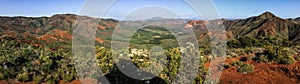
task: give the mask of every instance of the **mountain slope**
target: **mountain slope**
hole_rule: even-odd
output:
[[[115,27],[117,22],[116,20],[95,18],[84,16],[80,16],[72,14],[58,14],[50,17],[40,17],[36,18],[26,17],[0,17],[0,29],[1,35],[4,35],[9,33],[7,32],[11,32],[15,34],[25,35],[30,35],[36,37],[36,38],[47,42],[56,41],[66,42],[70,42],[72,38],[72,31],[73,33],[72,27],[73,27],[76,20],[76,18],[85,18],[84,22],[77,21],[77,23],[87,23],[87,25],[98,25],[96,29],[101,31]],[[103,43],[103,40],[100,38],[96,38],[95,40],[100,43]],[[105,33],[97,33],[100,34],[100,35]],[[96,23],[98,21],[101,23]]]
[[[0,31],[2,36],[9,32],[12,32],[16,34],[25,35],[23,34],[35,36],[41,40],[50,41],[65,41],[71,42],[72,28],[73,27],[77,17],[86,19],[86,21],[82,22],[77,21],[77,23],[87,23],[87,25],[97,25],[97,32],[95,40],[99,42],[97,43],[109,45],[111,38],[113,32],[119,21],[111,19],[105,19],[95,18],[84,16],[80,16],[72,14],[59,14],[49,17],[40,17],[36,18],[26,17],[0,17]],[[223,22],[226,29],[228,38],[238,38],[243,36],[247,36],[255,38],[266,37],[274,37],[288,40],[297,42],[300,41],[300,18],[290,19],[283,19],[275,15],[270,12],[266,12],[258,16],[255,16],[244,19],[229,20],[223,19],[215,20],[211,21],[195,20],[191,20],[187,22],[186,28],[192,28],[199,42],[209,42],[209,35],[214,32],[208,32],[206,25],[210,23],[217,22],[218,24]],[[186,20],[161,20],[167,23],[178,23],[183,22]],[[154,25],[159,23],[151,22],[148,24]],[[125,30],[120,32],[126,32]]]
[[[227,29],[227,31],[231,31],[236,38],[238,38],[241,36],[248,36],[257,38],[260,37],[276,37],[286,39],[290,38],[289,37],[289,29],[288,25],[290,24],[288,21],[281,18],[277,17],[273,14],[269,12],[266,12],[258,16],[252,17],[246,19],[242,19],[233,21],[225,21],[224,23]]]
[[[270,12],[266,12],[258,16],[255,16],[244,19],[231,20],[227,20],[221,19],[223,20],[219,20],[219,22],[223,22],[225,29],[226,27],[227,37],[230,39],[235,38],[239,38],[243,36],[247,36],[255,38],[266,37],[274,37],[283,39],[287,39],[291,41],[299,41],[300,39],[300,33],[299,35],[300,29],[299,18],[293,19],[283,19],[279,17],[276,16]],[[208,22],[212,23],[212,21],[206,22],[200,20],[196,20],[191,22],[187,26],[194,28],[195,31],[208,31],[204,29],[207,27],[205,27]],[[196,36],[200,37],[198,38],[200,39],[206,35],[210,32],[206,32]]]

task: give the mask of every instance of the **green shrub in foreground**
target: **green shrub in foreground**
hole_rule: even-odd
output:
[[[33,80],[34,84],[39,84],[43,82],[43,76],[39,75],[37,75],[33,77]]]
[[[5,78],[3,73],[0,73],[0,80],[4,79]]]
[[[17,78],[17,80],[22,82],[29,81],[30,80],[29,73],[28,72],[25,72],[18,74],[16,78]]]
[[[250,64],[244,64],[241,66],[240,67],[238,70],[239,73],[250,73],[254,72],[254,66]]]
[[[295,55],[294,51],[289,48],[280,47],[276,46],[265,46],[264,48],[266,49],[261,53],[257,53],[255,58],[254,59],[258,62],[270,62],[284,64],[291,64],[295,62],[295,60],[292,56],[294,53]]]
[[[295,62],[295,59],[291,57],[284,57],[280,56],[282,57],[277,58],[278,63],[283,64],[291,64]]]
[[[244,63],[240,61],[235,61],[230,64],[233,66],[240,66],[244,65]]]
[[[261,63],[264,63],[269,62],[268,56],[261,54],[263,55],[257,55],[254,59]]]

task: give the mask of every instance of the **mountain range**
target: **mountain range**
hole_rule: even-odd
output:
[[[50,17],[10,17],[0,16],[0,38],[11,37],[16,35],[23,36],[31,36],[39,40],[47,42],[57,41],[64,42],[70,42],[72,38],[72,34],[73,30],[72,27],[76,26],[75,23],[84,23],[88,25],[96,25],[97,31],[96,37],[95,41],[100,44],[109,46],[111,37],[114,30],[117,26],[120,21],[112,19],[106,19],[96,18],[85,16],[81,16],[73,14],[58,14]],[[293,19],[285,19],[278,17],[270,12],[262,13],[264,14],[243,19],[235,19],[233,20],[221,19],[209,21],[200,20],[172,19],[174,20],[168,19],[168,20],[161,18],[154,19],[159,23],[163,22],[170,23],[177,23],[186,22],[185,28],[192,28],[196,36],[199,41],[203,40],[207,40],[207,38],[210,32],[207,29],[207,24],[213,21],[216,22],[223,23],[226,31],[227,37],[231,39],[234,38],[238,38],[243,36],[247,36],[255,38],[266,37],[274,37],[278,38],[285,39],[296,42],[300,41],[300,17]],[[86,19],[83,21],[76,21],[77,17]],[[153,32],[154,34],[162,29],[154,29]],[[156,23],[153,23],[149,26],[155,26]],[[145,22],[151,22],[154,20],[149,20]],[[125,30],[121,32],[126,32]]]

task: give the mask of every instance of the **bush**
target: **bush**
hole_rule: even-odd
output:
[[[241,47],[241,44],[239,40],[234,39],[230,41],[227,43],[228,46],[232,48],[236,48]]]
[[[296,61],[300,61],[300,56],[298,55],[294,58]]]
[[[60,81],[60,77],[58,73],[57,72],[53,72],[53,73],[47,75],[46,78],[47,82],[50,82],[48,81],[52,82],[56,82]]]
[[[293,50],[290,50],[290,48],[281,48],[277,51],[278,57],[277,55],[276,61],[281,64],[291,64],[295,62],[295,60],[292,56],[293,53],[294,55]]]
[[[57,84],[57,82],[53,79],[48,79],[47,82],[47,84]]]
[[[17,75],[17,77],[16,77],[18,81],[24,82],[30,80],[29,73],[26,71],[22,73]]]
[[[13,75],[10,71],[6,70],[3,72],[3,74],[5,78],[9,78]]]
[[[230,65],[235,66],[240,66],[244,65],[244,63],[240,61],[235,61]]]
[[[228,68],[232,65],[229,64],[224,64],[224,68]]]
[[[67,71],[63,74],[62,73],[62,77],[65,82],[70,82],[74,79],[76,78],[76,73],[72,71],[73,72]]]
[[[283,46],[287,47],[291,47],[293,44],[294,43],[286,39],[283,39],[283,43],[282,41]]]
[[[241,43],[243,46],[244,47],[251,47],[257,45],[259,43],[257,39],[251,37],[245,36],[246,37],[242,37],[238,39]]]
[[[250,56],[247,58],[245,59],[250,60],[256,59],[255,58],[255,56],[252,55]]]
[[[263,63],[269,62],[268,56],[261,54],[257,54],[256,57],[253,58],[258,62]]]
[[[291,57],[287,57],[281,56],[278,58],[277,59],[278,63],[283,64],[291,64],[295,62],[295,59]]]
[[[254,66],[250,64],[243,64],[238,70],[239,73],[252,73],[254,70]]]
[[[239,61],[235,61],[233,62],[229,65],[230,64],[225,64],[224,66],[225,68],[229,68],[231,66],[236,66],[238,68],[238,72],[241,73],[249,73],[254,71],[254,66],[250,64],[247,64],[243,62]]]
[[[43,76],[39,75],[37,75],[33,77],[33,80],[34,84],[39,84],[43,82]]]
[[[180,64],[181,53],[179,48],[173,48],[167,51],[168,60],[167,63],[168,66],[164,68],[165,70],[164,69],[164,74],[167,74],[169,79],[167,80],[171,80],[175,79],[178,72],[178,71]]]
[[[250,54],[254,53],[254,49],[252,48],[247,47],[247,48],[244,49],[244,54]]]
[[[295,59],[291,56],[294,54],[293,51],[288,48],[279,47],[275,46],[265,46],[265,50],[261,53],[256,54],[257,56],[255,58],[256,61],[261,62],[273,62],[283,64],[291,64],[295,62]]]
[[[102,47],[97,47],[96,50],[97,48],[97,52],[95,56],[95,57],[97,60],[97,64],[100,68],[104,74],[109,72],[109,70],[110,72],[113,66],[113,59],[111,51]]]
[[[194,82],[193,80],[193,84],[203,84],[204,83],[204,79],[202,77],[198,76],[197,76],[195,80]]]
[[[3,73],[0,73],[0,80],[5,79],[5,77]]]

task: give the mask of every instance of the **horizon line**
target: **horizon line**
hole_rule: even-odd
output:
[[[73,15],[80,16],[89,17],[97,19],[112,19],[122,21],[140,21],[138,20],[122,20],[118,17],[107,16],[101,17],[97,17],[89,15],[80,14],[72,13],[56,13],[58,14],[46,15],[35,16],[25,15],[0,15],[0,17],[10,17],[12,18],[17,17],[15,18],[19,17],[32,18],[36,18],[49,17],[47,18],[55,16],[56,15]],[[213,20],[224,19],[229,20],[244,19],[252,17],[258,16],[260,15],[251,15],[253,16],[249,16],[244,18],[232,18],[228,17],[230,18],[221,17],[217,19],[213,19],[203,18],[202,19],[199,17],[181,18],[168,18],[160,17],[163,19],[173,19],[188,20]],[[284,18],[278,16],[272,12],[268,11],[266,11],[260,14],[261,15],[265,13],[265,12],[269,12],[273,14],[277,17],[284,19],[293,19],[300,18],[300,16],[296,17],[292,17]],[[147,18],[150,19],[158,16],[153,16],[155,17]],[[145,20],[147,20],[146,18]]]

